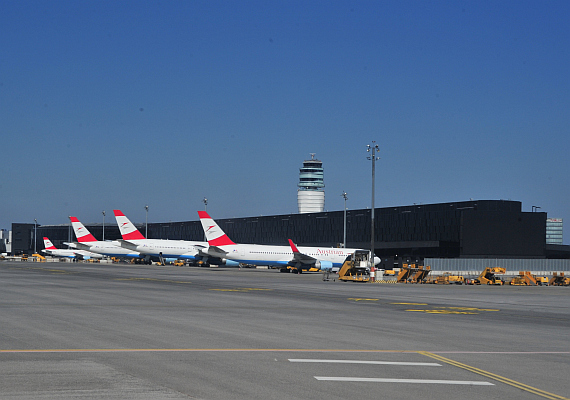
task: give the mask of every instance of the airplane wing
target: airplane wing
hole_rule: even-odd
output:
[[[203,249],[208,255],[216,257],[221,257],[221,258],[225,257],[228,253],[228,252],[216,246],[210,246],[208,247]]]
[[[121,247],[131,250],[136,251],[137,249],[137,244],[134,243],[126,240],[120,239],[116,240],[120,243]]]
[[[291,239],[288,239],[290,245],[293,252],[293,257],[294,257],[292,261],[299,262],[303,264],[312,264],[316,262],[318,260],[313,257],[300,252],[292,241]]]
[[[76,242],[68,243],[70,242],[64,242],[63,244],[71,247],[77,249],[85,250],[89,250],[91,246],[82,243]]]
[[[210,254],[208,252],[208,248],[207,246],[199,245],[194,245],[194,246],[197,251],[197,255],[205,257],[210,256]]]

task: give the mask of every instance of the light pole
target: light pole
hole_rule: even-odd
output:
[[[102,241],[105,241],[105,219],[106,213],[103,209],[102,213],[103,217],[103,226]]]
[[[145,238],[149,239],[148,238],[148,212],[149,206],[147,205],[145,205],[146,214],[145,223]]]
[[[205,196],[203,199],[203,202],[205,206],[205,211],[207,214],[207,206],[208,200]],[[207,237],[205,233],[204,236],[204,241],[207,242]]]
[[[34,219],[34,254],[37,254],[37,250],[36,246],[37,240],[37,219]]]
[[[380,158],[376,156],[376,152],[379,151],[379,147],[374,140],[371,145],[367,145],[367,152],[371,152],[371,156],[367,157],[367,159],[372,161],[372,194],[371,217],[371,258],[370,262],[372,267],[374,264],[374,258],[375,232],[374,234],[375,220],[374,212],[375,210],[375,162]]]
[[[344,227],[343,244],[343,248],[346,248],[346,226],[347,222],[346,213],[346,208],[347,194],[344,190],[343,193],[341,195],[344,199]]]

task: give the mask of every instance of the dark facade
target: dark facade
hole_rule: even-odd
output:
[[[454,257],[477,258],[545,258],[550,254],[546,246],[546,213],[522,212],[522,202],[497,200],[480,200],[474,201],[394,207],[375,208],[375,254],[386,260],[422,259],[426,257],[449,258]],[[235,243],[251,243],[287,245],[287,239],[291,239],[299,245],[312,246],[338,246],[343,240],[343,211],[307,214],[292,214],[243,218],[221,219],[212,216]],[[148,234],[149,238],[192,240],[201,241],[205,239],[200,221],[166,223],[148,223]],[[369,209],[347,210],[347,248],[370,248],[370,236],[371,214]],[[38,237],[47,236],[57,246],[69,239],[69,225],[38,227]],[[113,224],[105,225],[105,239],[120,239],[118,228]],[[96,238],[102,239],[102,223],[86,226]],[[554,257],[568,257],[567,245],[562,248]],[[139,229],[144,233],[144,224],[138,224]],[[23,227],[31,224],[14,224],[12,229],[17,225]],[[30,231],[19,235],[30,237]],[[43,242],[38,248],[43,248]]]

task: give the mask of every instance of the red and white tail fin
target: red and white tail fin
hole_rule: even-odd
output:
[[[90,242],[96,242],[97,240],[87,229],[76,217],[70,216],[69,218],[72,224],[73,229],[77,239],[79,243]]]
[[[129,219],[119,210],[113,210],[120,232],[122,236],[123,240],[144,240],[145,238]]]
[[[57,250],[57,249],[53,244],[47,237],[43,237],[44,245],[45,249],[48,250]]]
[[[298,249],[291,239],[288,239],[289,244],[294,254],[295,253],[300,253]]]
[[[213,219],[209,216],[207,212],[203,211],[198,211],[199,217],[201,222],[209,245],[214,246],[221,247],[219,246],[233,245],[235,244],[224,232]]]

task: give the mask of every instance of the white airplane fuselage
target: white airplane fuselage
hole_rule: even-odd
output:
[[[233,244],[202,250],[208,254],[221,256],[217,249],[225,251],[225,258],[245,264],[282,267],[287,265],[294,266],[294,253],[290,246],[268,245],[244,244]],[[358,249],[338,248],[308,247],[301,246],[297,249],[302,253],[315,259],[315,267],[320,268],[329,263],[333,267],[340,267],[349,255],[355,252]],[[375,265],[379,263],[379,259],[375,256]],[[312,265],[308,262],[307,265]]]
[[[198,242],[171,240],[153,239],[136,239],[134,240],[121,240],[120,243],[123,248],[138,252],[145,255],[168,258],[174,258],[195,260],[200,258],[200,248],[207,247],[207,243],[203,242]]]
[[[79,258],[88,259],[92,258],[99,259],[103,258],[102,254],[97,254],[93,252],[86,251],[77,249],[43,249],[42,252],[53,257]]]
[[[118,241],[92,241],[88,242],[73,243],[77,248],[99,254],[111,257],[120,257],[139,258],[140,256],[139,252],[133,251],[129,249],[123,248]]]

